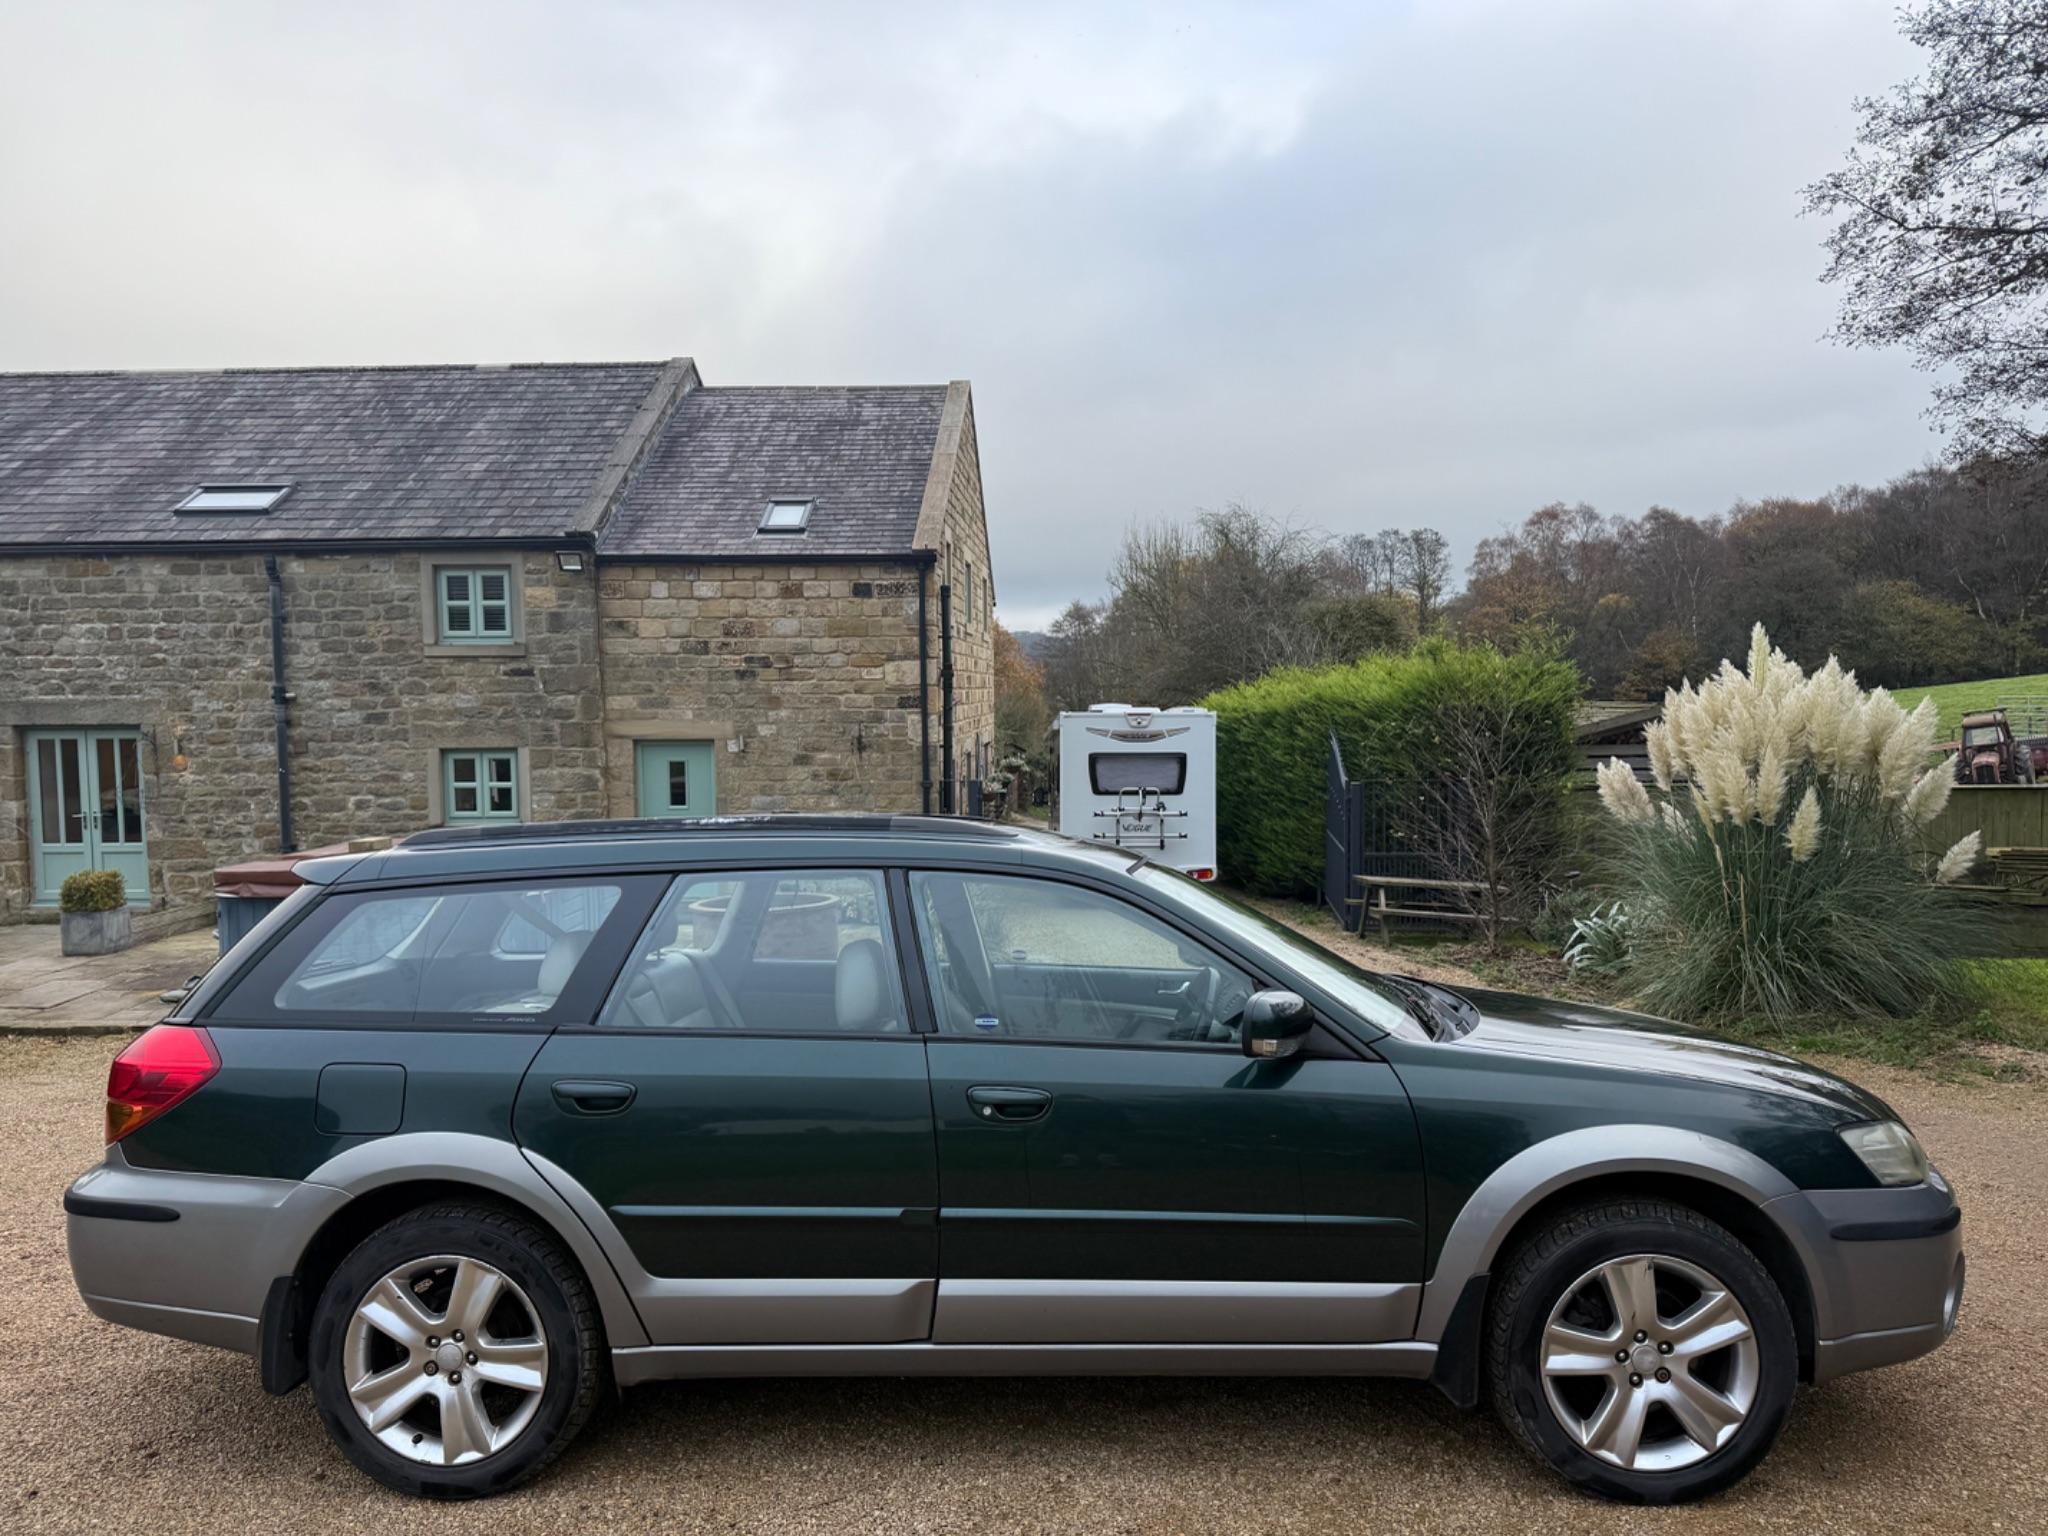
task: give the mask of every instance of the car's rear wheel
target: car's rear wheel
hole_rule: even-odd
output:
[[[1686,1207],[1662,1201],[1623,1200],[1566,1211],[1518,1248],[1504,1267],[1491,1311],[1488,1362],[1495,1405],[1505,1421],[1537,1454],[1574,1483],[1611,1497],[1659,1504],[1695,1499],[1731,1486],[1763,1459],[1780,1434],[1797,1382],[1797,1342],[1784,1298],[1763,1266],[1732,1234]]]
[[[354,1464],[394,1490],[431,1497],[468,1498],[501,1492],[534,1475],[565,1447],[593,1412],[604,1379],[604,1352],[594,1304],[576,1264],[552,1235],[514,1213],[487,1206],[440,1205],[409,1212],[370,1235],[336,1270],[321,1295],[312,1330],[310,1367],[316,1402],[331,1434]]]

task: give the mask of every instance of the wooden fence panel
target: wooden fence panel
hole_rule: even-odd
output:
[[[1980,832],[1985,849],[2015,847],[2048,848],[2048,786],[1958,786],[1943,813],[1927,826],[1928,844],[1943,849],[1973,830]]]

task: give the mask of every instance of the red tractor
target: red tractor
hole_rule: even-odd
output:
[[[1961,720],[1961,736],[1955,771],[1958,783],[1982,785],[2027,784],[2048,780],[2048,739],[2016,740],[2004,708],[1968,714]]]

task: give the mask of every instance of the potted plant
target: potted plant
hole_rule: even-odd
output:
[[[114,870],[89,870],[76,873],[63,880],[59,899],[62,954],[69,956],[109,954],[125,949],[135,941],[123,874]]]

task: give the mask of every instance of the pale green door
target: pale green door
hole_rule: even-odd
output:
[[[706,741],[643,741],[636,743],[637,806],[640,817],[707,817],[716,814],[714,742]]]
[[[149,892],[139,735],[132,731],[32,731],[28,736],[33,898],[38,906],[55,906],[63,879],[82,869],[115,869],[124,875],[131,906],[147,907]]]

